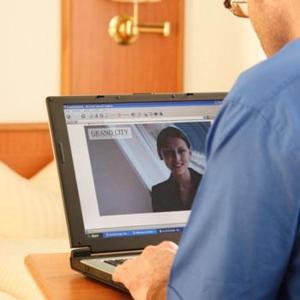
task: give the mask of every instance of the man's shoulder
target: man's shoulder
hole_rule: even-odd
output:
[[[231,92],[228,101],[234,101],[247,106],[251,106],[259,110],[268,105],[270,100],[270,104],[274,104],[274,98],[281,92],[295,83],[300,80],[300,39],[288,44],[284,47],[276,54],[270,58],[265,60],[242,73],[238,79]]]
[[[288,45],[277,54],[271,58],[255,66],[241,75],[235,86],[228,95],[223,108],[214,123],[207,142],[207,150],[209,153],[221,143],[232,138],[237,132],[242,133],[242,129],[249,132],[246,137],[245,133],[241,138],[251,140],[254,144],[259,135],[262,143],[263,143],[272,136],[276,137],[280,136],[280,141],[273,147],[285,146],[286,152],[289,148],[300,149],[300,141],[294,137],[298,135],[300,126],[300,104],[299,100],[300,88],[300,39]],[[285,145],[289,145],[288,149]]]

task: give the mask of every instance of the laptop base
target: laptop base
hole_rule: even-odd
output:
[[[87,277],[97,281],[108,285],[124,292],[129,293],[129,292],[123,284],[116,282],[112,280],[112,274],[115,268],[107,263],[103,263],[102,260],[107,260],[116,259],[122,257],[135,256],[142,251],[131,251],[122,253],[112,254],[100,254],[92,255],[89,248],[79,248],[71,250],[70,264],[72,269],[79,272]],[[102,265],[105,265],[101,267],[103,268],[97,267],[94,262],[99,260]]]

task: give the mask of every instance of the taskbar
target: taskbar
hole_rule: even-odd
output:
[[[88,238],[111,238],[130,237],[137,236],[154,235],[168,233],[178,233],[183,231],[184,227],[178,227],[176,228],[172,228],[152,229],[143,229],[135,230],[117,231],[113,231],[97,233],[92,233],[87,235]]]

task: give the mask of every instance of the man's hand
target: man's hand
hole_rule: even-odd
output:
[[[141,255],[131,260],[129,260],[117,267],[113,275],[113,280],[124,284],[130,292],[135,300],[151,300],[157,299],[161,300],[166,299],[167,285],[172,265],[178,247],[174,242],[165,241],[156,246],[149,246],[145,248]]]

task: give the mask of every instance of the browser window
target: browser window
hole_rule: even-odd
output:
[[[186,223],[189,216],[191,206],[205,170],[205,142],[207,134],[220,105],[220,100],[199,101],[104,104],[65,105],[64,109],[80,201],[86,235],[93,237],[109,238],[136,235],[157,234],[165,232],[181,231]],[[176,178],[180,178],[181,174],[189,174],[193,179],[193,191],[180,190],[176,188]],[[172,136],[167,139],[168,143],[158,150],[158,139],[171,132]],[[179,199],[185,200],[181,206]]]

